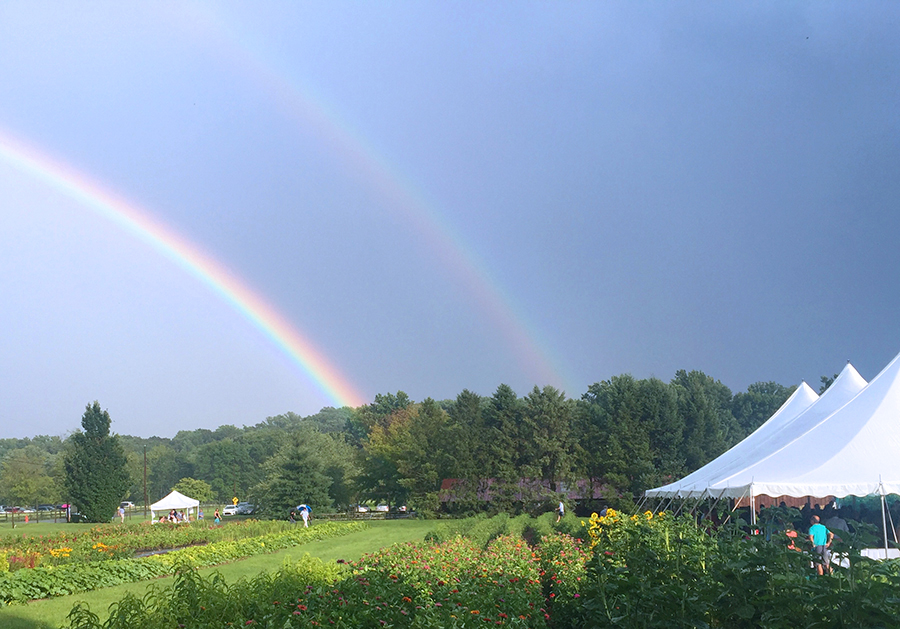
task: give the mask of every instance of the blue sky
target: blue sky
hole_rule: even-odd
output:
[[[521,394],[549,383],[578,398],[593,383],[623,373],[669,380],[678,369],[700,369],[738,391],[761,379],[790,385],[838,372],[848,359],[869,380],[900,351],[898,265],[900,162],[900,8],[894,3],[188,3],[48,5],[14,1],[0,4],[0,132],[62,162],[157,218],[233,271],[290,321],[365,398],[404,389],[413,399],[455,397],[464,387],[487,396],[505,382]],[[252,424],[279,413],[311,414],[333,402],[273,343],[196,278],[81,202],[0,157],[0,398],[4,437],[61,434],[77,429],[85,404],[98,399],[121,434],[171,436],[181,429]]]

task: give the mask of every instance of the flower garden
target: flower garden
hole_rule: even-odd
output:
[[[73,548],[65,562],[43,566],[48,574],[69,568],[88,569],[101,564],[108,571],[117,563],[159,562],[177,577],[169,587],[153,587],[142,597],[127,595],[105,611],[77,604],[68,616],[68,629],[184,628],[259,627],[283,629],[297,627],[483,627],[492,625],[535,628],[654,627],[900,627],[900,566],[897,561],[877,562],[860,557],[851,543],[847,547],[849,566],[835,569],[833,576],[815,577],[808,552],[795,550],[788,535],[749,536],[737,524],[713,531],[697,525],[693,519],[649,512],[633,516],[611,511],[583,520],[570,515],[557,524],[549,514],[537,518],[500,516],[438,522],[423,542],[391,546],[350,563],[325,563],[309,557],[282,565],[280,569],[230,583],[215,574],[203,578],[195,568],[214,560],[195,553],[221,544],[236,552],[266,552],[275,544],[304,543],[292,535],[340,535],[347,525],[334,523],[265,532],[266,523],[254,523],[261,533],[238,539],[216,541],[145,559],[97,559],[98,550],[86,541]],[[40,571],[40,567],[7,572],[4,578]],[[0,584],[6,600],[20,600],[8,594],[8,581]],[[112,536],[100,543],[114,547]]]
[[[216,565],[250,556],[292,547],[317,539],[346,534],[365,527],[365,523],[326,523],[307,529],[280,522],[264,522],[249,520],[222,526],[207,525],[199,523],[188,525],[100,525],[80,534],[22,538],[0,549],[0,600],[9,603],[56,596],[64,596],[108,586],[140,581],[171,574],[175,565],[187,562],[196,567]],[[135,555],[146,551],[168,551],[141,557]]]

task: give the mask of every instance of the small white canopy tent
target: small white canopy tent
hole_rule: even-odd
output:
[[[170,494],[150,506],[151,516],[154,522],[156,521],[156,512],[163,512],[167,514],[173,509],[177,511],[195,509],[195,511],[192,517],[196,519],[200,501],[184,495],[177,491],[173,490]]]
[[[745,439],[711,462],[675,483],[647,491],[646,496],[669,498],[733,497],[730,492],[722,492],[722,483],[770,456],[820,424],[826,418],[849,402],[866,387],[866,382],[849,362],[821,398],[804,382],[771,418]],[[770,495],[786,495],[755,492],[751,496],[763,493]]]

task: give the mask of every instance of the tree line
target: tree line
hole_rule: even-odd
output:
[[[464,389],[455,399],[413,401],[404,392],[378,394],[372,403],[356,408],[326,408],[306,418],[289,412],[250,426],[180,431],[172,438],[143,438],[109,433],[109,415],[96,403],[87,406],[81,428],[66,439],[45,436],[0,440],[0,501],[6,504],[32,505],[62,501],[91,502],[84,486],[103,485],[100,493],[112,495],[96,515],[99,521],[111,516],[107,505],[126,499],[142,505],[146,481],[147,501],[154,502],[177,486],[203,501],[225,503],[236,497],[249,500],[273,516],[283,515],[297,503],[306,502],[324,510],[345,508],[362,501],[377,501],[429,511],[521,510],[554,498],[571,486],[616,505],[627,502],[647,489],[675,480],[708,462],[752,432],[778,409],[795,388],[761,381],[736,394],[719,381],[699,371],[678,371],[669,383],[656,378],[636,379],[626,373],[592,385],[576,400],[550,386],[536,387],[522,397],[504,384],[488,397]],[[110,449],[99,477],[84,476],[99,466],[95,450],[101,447]]]

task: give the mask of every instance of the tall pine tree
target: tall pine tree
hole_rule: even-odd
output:
[[[101,409],[98,401],[88,405],[82,419],[83,432],[77,432],[71,436],[65,459],[65,486],[69,499],[89,522],[106,522],[110,520],[131,486],[131,482],[126,455],[116,436],[110,434],[111,419],[107,411]]]

